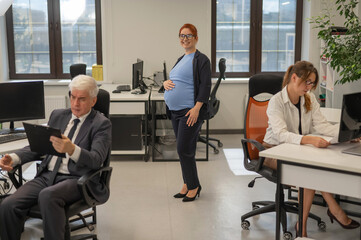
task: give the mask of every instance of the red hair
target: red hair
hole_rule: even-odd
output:
[[[183,29],[186,28],[190,30],[191,31],[193,36],[196,37],[197,37],[197,29],[193,24],[187,23],[185,24],[180,28],[179,33],[180,34]]]

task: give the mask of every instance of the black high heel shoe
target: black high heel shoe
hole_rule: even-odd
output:
[[[187,193],[184,194],[178,193],[173,196],[175,198],[184,198],[188,192],[187,190]]]
[[[187,202],[194,201],[198,195],[198,197],[200,196],[200,192],[202,188],[199,184],[199,187],[198,187],[196,195],[193,197],[192,198],[190,197],[185,196],[182,201],[185,202]]]
[[[342,224],[330,211],[328,208],[327,213],[330,218],[331,223],[333,223],[333,220],[337,220],[335,221],[337,222],[345,229],[354,229],[359,227],[360,225],[359,223],[352,219],[350,220],[352,220],[350,224],[346,225]]]

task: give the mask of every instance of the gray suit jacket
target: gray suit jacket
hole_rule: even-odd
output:
[[[68,167],[71,176],[78,178],[92,170],[96,170],[102,167],[104,161],[109,157],[111,145],[111,121],[98,111],[92,109],[90,113],[82,125],[76,138],[74,143],[81,148],[81,153],[77,162],[75,162],[69,158]],[[59,109],[53,111],[49,120],[48,125],[54,128],[60,129],[63,134],[67,125],[71,118],[72,114],[70,109]],[[103,184],[95,180],[90,191],[97,200],[102,202],[108,198],[109,193]],[[22,164],[39,159],[40,159],[41,155],[35,152],[31,152],[30,147],[28,146],[15,152],[20,158]],[[38,176],[45,170],[53,155],[46,155],[45,159],[40,164],[37,175]]]

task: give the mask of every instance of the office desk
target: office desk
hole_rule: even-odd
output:
[[[165,157],[161,159],[157,159],[156,156],[155,151],[159,151],[156,148],[156,139],[157,135],[156,131],[157,127],[157,103],[162,102],[164,102],[164,93],[158,93],[158,89],[154,89],[151,91],[150,100],[151,105],[152,131],[151,135],[152,143],[152,160],[155,161],[179,161],[178,156],[176,159],[172,159]],[[208,157],[209,151],[208,145],[207,143],[206,150],[206,154],[205,158],[200,158],[196,156],[196,160],[201,161],[208,161]],[[209,120],[206,120],[206,136],[207,142],[208,144],[209,132]],[[176,154],[176,149],[172,151]]]
[[[29,145],[28,140],[26,139],[21,139],[23,140],[12,141],[14,142],[9,142],[1,144],[0,145],[0,154],[5,154],[15,152],[13,151],[18,150],[28,145]]]
[[[300,187],[300,197],[302,193],[303,188],[307,188],[334,193],[340,194],[357,198],[361,198],[361,157],[348,154],[341,153],[342,150],[356,144],[361,144],[361,143],[346,143],[331,145],[327,148],[317,148],[313,146],[305,145],[298,145],[285,143],[260,152],[260,156],[279,159],[277,162],[278,170],[276,200],[277,205],[276,230],[276,239],[280,239],[280,205],[283,200],[281,197],[281,184],[291,185]],[[302,209],[300,208],[299,218],[302,219]],[[304,206],[303,205],[301,196],[300,206]]]
[[[101,88],[108,91],[110,95],[110,119],[113,125],[113,141],[111,154],[116,155],[139,155],[143,156],[144,160],[147,161],[149,157],[148,141],[147,137],[148,129],[148,108],[150,92],[148,88],[146,94],[131,94],[130,91],[124,91],[120,93],[112,93],[112,91],[116,89],[117,84],[103,84]],[[130,129],[131,125],[135,128]],[[142,125],[144,125],[144,130],[142,129]]]

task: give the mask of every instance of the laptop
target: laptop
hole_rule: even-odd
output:
[[[361,144],[356,145],[358,146],[354,146],[350,148],[343,150],[342,149],[342,153],[345,153],[354,155],[361,156]]]

